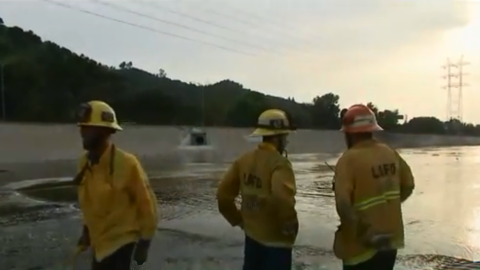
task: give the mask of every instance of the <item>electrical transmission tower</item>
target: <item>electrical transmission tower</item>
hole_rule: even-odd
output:
[[[464,81],[464,76],[467,75],[463,70],[463,67],[471,63],[464,62],[463,56],[456,62],[452,62],[448,58],[446,65],[442,66],[446,71],[446,75],[442,77],[447,80],[447,84],[442,88],[447,89],[447,114],[446,112],[447,121],[455,119],[463,122],[463,87],[468,86]]]

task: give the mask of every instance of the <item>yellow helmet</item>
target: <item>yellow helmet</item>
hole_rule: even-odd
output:
[[[282,110],[274,109],[270,109],[265,111],[259,116],[256,128],[250,136],[252,137],[257,136],[271,136],[275,135],[288,134],[293,132],[297,129],[292,126],[291,120],[288,114]]]
[[[78,125],[81,126],[87,126],[104,127],[113,129],[119,131],[123,130],[118,124],[115,112],[111,106],[106,103],[102,101],[89,101],[91,102],[81,104],[78,116],[79,120]]]

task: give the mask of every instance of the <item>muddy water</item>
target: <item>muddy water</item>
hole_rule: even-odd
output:
[[[401,253],[397,269],[428,269],[439,264],[461,262],[453,257],[475,260],[480,258],[480,182],[476,179],[480,174],[480,147],[459,147],[406,150],[400,152],[411,165],[417,180],[417,188],[411,199],[404,204],[407,246]],[[238,269],[241,264],[243,235],[239,230],[228,226],[217,212],[214,194],[218,182],[228,163],[184,163],[181,169],[152,174],[151,182],[161,205],[161,220],[157,239],[151,251],[151,259],[147,269],[207,269]],[[23,181],[9,184],[0,190],[0,269],[51,269],[63,262],[78,235],[80,223],[75,205],[75,189],[61,179],[54,180],[47,179],[27,182]],[[297,206],[301,227],[295,251],[297,269],[340,269],[340,265],[331,252],[334,231],[338,222],[333,205],[333,197],[330,189],[332,173],[324,163],[335,164],[337,156],[328,154],[296,154],[291,156],[297,176],[298,185]],[[80,265],[85,267],[85,255]]]

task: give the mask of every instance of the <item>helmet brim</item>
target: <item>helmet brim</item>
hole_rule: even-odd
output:
[[[271,136],[287,134],[293,133],[296,131],[290,130],[274,130],[263,128],[257,128],[248,136],[251,137],[270,136]]]
[[[79,123],[76,125],[81,126],[85,126],[98,127],[109,128],[118,131],[122,131],[123,129],[122,127],[115,123],[108,124],[96,123]]]
[[[346,133],[366,133],[379,131],[383,131],[383,127],[382,129],[378,124],[374,124],[374,125],[363,126],[357,127],[343,127],[339,130]]]

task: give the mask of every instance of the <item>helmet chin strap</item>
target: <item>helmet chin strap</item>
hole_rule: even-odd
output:
[[[352,139],[350,134],[345,133],[345,140],[347,145],[347,149],[350,149],[353,145]]]
[[[282,136],[278,136],[275,140],[277,151],[279,152],[287,158],[288,158],[288,153],[286,149],[287,144],[286,139]]]

